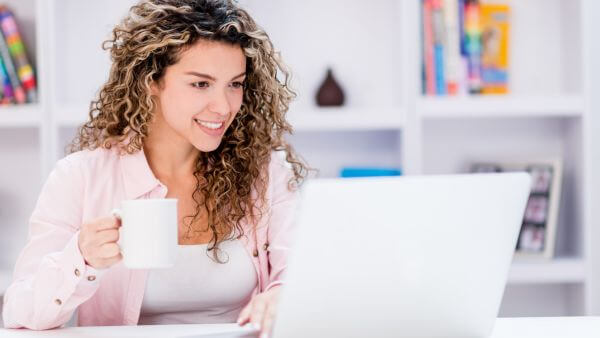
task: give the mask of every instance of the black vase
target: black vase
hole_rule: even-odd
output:
[[[331,68],[328,68],[326,77],[324,81],[321,85],[317,93],[316,97],[316,101],[318,106],[342,106],[344,102],[344,94],[342,89],[336,81],[333,76]]]

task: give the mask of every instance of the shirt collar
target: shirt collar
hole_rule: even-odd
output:
[[[120,163],[124,181],[125,194],[127,199],[136,199],[144,195],[158,187],[162,187],[164,186],[154,175],[149,165],[143,149],[131,154],[126,154],[120,155]]]

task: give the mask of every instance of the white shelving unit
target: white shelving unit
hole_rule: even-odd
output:
[[[585,283],[586,277],[586,268],[584,260],[576,258],[560,258],[553,261],[535,262],[514,262],[509,273],[509,282],[515,284],[549,284],[562,283],[567,284],[571,283],[576,284]]]
[[[584,112],[584,98],[580,95],[563,95],[556,97],[517,97],[509,95],[504,97],[500,96],[460,97],[425,98],[418,101],[418,109],[421,113],[424,119],[441,119],[462,118],[466,119],[475,118],[537,118],[560,117],[581,117]]]
[[[261,0],[239,0],[269,33],[294,74],[293,85],[299,95],[288,115],[297,132],[289,140],[322,176],[336,176],[342,166],[355,165],[401,167],[406,174],[442,174],[463,172],[468,162],[478,158],[558,156],[565,161],[564,191],[558,228],[557,258],[551,261],[515,262],[512,267],[502,313],[506,315],[567,315],[600,314],[600,276],[592,269],[600,263],[600,254],[591,247],[600,238],[595,232],[600,216],[595,214],[593,204],[600,186],[594,179],[594,146],[600,146],[600,139],[593,136],[600,123],[594,116],[599,108],[592,93],[599,94],[600,85],[590,71],[600,69],[598,57],[592,57],[596,20],[589,13],[600,13],[595,0],[512,0],[511,47],[511,95],[488,97],[423,97],[420,92],[420,0],[378,0],[368,1],[318,0],[265,2]],[[4,290],[2,269],[10,269],[25,240],[28,218],[42,183],[79,125],[87,118],[89,102],[106,78],[110,64],[107,53],[99,48],[114,24],[125,15],[133,0],[84,1],[76,0],[8,0],[7,5],[14,9],[37,69],[41,100],[37,105],[0,109],[0,161],[7,164],[0,167],[0,238],[11,239],[1,243],[3,257],[0,261],[0,295]],[[329,65],[345,91],[347,103],[343,108],[318,109],[314,103],[314,95]],[[13,182],[15,177],[33,177],[25,182]],[[2,207],[7,203],[15,208]]]
[[[579,258],[558,258],[554,260],[546,262],[517,262],[513,264],[508,277],[509,283],[520,284],[545,284],[563,283],[567,284],[572,283],[574,284],[585,283],[586,278],[585,261]]]
[[[41,126],[42,122],[42,113],[40,107],[34,104],[8,108],[0,108],[0,128],[15,128],[32,127],[37,128]]]

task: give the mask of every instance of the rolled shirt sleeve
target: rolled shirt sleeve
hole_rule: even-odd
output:
[[[78,245],[78,238],[82,212],[84,182],[80,168],[67,157],[59,161],[44,185],[40,194],[35,208],[30,219],[27,244],[18,257],[13,274],[13,281],[4,295],[3,316],[5,328],[27,328],[37,330],[49,329],[61,326],[68,322],[77,307],[91,297],[98,288],[102,272],[97,270],[86,264]]]

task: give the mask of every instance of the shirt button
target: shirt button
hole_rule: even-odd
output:
[[[254,258],[255,257],[258,257],[258,251],[256,248],[253,253]]]
[[[96,278],[96,276],[90,275],[92,276],[88,276],[87,279],[89,281],[94,281]]]
[[[80,271],[77,269],[76,270],[75,268],[74,273],[78,278],[80,275]]]
[[[62,305],[62,301],[59,299],[55,299],[55,304],[60,305],[58,306]]]
[[[263,250],[267,251],[266,250],[268,249],[269,245],[270,244],[266,243],[263,245]]]

